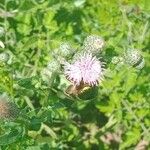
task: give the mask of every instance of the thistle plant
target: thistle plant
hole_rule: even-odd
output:
[[[104,45],[104,41],[101,37],[93,35],[91,35],[86,38],[83,43],[83,47],[79,48],[77,52],[75,54],[75,48],[74,48],[67,42],[61,44],[58,49],[55,49],[53,53],[53,58],[48,64],[46,70],[43,70],[42,74],[44,80],[47,79],[47,71],[50,72],[54,72],[58,74],[63,73],[66,78],[66,79],[70,81],[72,85],[70,85],[74,90],[75,88],[76,93],[86,87],[90,87],[97,86],[103,80],[104,74],[104,63],[100,60],[96,54],[99,54],[100,50],[102,49]]]
[[[14,99],[12,100],[6,97],[0,96],[0,150],[33,150],[31,149],[52,150],[85,150],[145,150],[150,148],[150,77],[149,73],[150,67],[150,55],[149,51],[150,47],[150,0],[125,0],[121,1],[91,0],[66,0],[62,1],[58,0],[0,0],[0,95],[4,93]]]
[[[0,96],[0,150],[50,150],[72,150],[130,150],[146,150],[150,149],[150,78],[149,72],[150,68],[150,0],[145,0],[141,1],[135,0],[112,1],[100,0],[16,0],[0,0],[0,95],[5,93],[14,99],[13,100]]]
[[[52,72],[63,73],[67,80],[68,80],[72,83],[71,84],[68,89],[73,89],[76,93],[80,93],[81,90],[86,87],[91,87],[98,86],[104,78],[104,64],[99,57],[103,57],[99,54],[104,46],[104,41],[100,36],[94,35],[90,35],[83,41],[83,45],[75,54],[74,51],[75,49],[68,43],[62,43],[55,53],[54,54],[54,59],[50,62],[49,62],[47,67],[48,71]],[[141,69],[144,65],[144,59],[138,50],[128,50],[122,55],[117,57],[117,56],[112,58],[112,63],[117,66],[115,68],[119,70],[122,65],[124,64],[128,64],[130,66],[138,68],[136,69]],[[71,93],[73,92],[68,92]]]

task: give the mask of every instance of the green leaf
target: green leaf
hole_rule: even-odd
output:
[[[140,138],[141,134],[140,135],[140,130],[135,128],[131,130],[126,132],[125,136],[125,140],[124,138],[123,141],[120,146],[120,150],[123,150],[131,146],[132,146],[137,143]]]
[[[21,141],[20,140],[23,136],[24,135],[24,131],[23,128],[19,127],[17,129],[13,129],[5,133],[4,135],[0,136],[0,143],[1,147],[3,145],[8,145],[17,141]]]

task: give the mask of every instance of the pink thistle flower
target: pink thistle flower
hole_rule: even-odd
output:
[[[100,62],[97,58],[92,56],[92,54],[86,53],[88,54],[83,54],[83,56],[81,56],[72,64],[66,63],[64,68],[65,68],[64,70],[66,77],[76,85],[80,85],[82,82],[91,86],[97,85],[99,82],[99,80],[102,80],[103,76],[103,63]]]

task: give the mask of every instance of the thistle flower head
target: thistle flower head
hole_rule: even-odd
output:
[[[68,57],[73,54],[74,50],[70,44],[66,42],[65,42],[61,44],[59,48],[59,51],[58,51],[60,55],[64,57]]]
[[[139,51],[137,50],[128,50],[126,54],[125,55],[125,60],[128,64],[133,66],[137,64],[141,59],[142,57]]]
[[[47,68],[50,70],[48,71],[55,72],[60,70],[60,63],[55,60],[52,60],[48,63]]]
[[[140,52],[138,50],[134,49],[132,50],[128,50],[124,57],[126,63],[136,68],[137,69],[142,69],[144,67],[145,63],[144,59]]]
[[[0,119],[12,119],[17,117],[18,115],[19,110],[18,109],[16,105],[14,103],[7,100],[1,97],[0,100]]]
[[[65,74],[67,78],[75,84],[78,85],[82,82],[91,86],[96,85],[98,84],[99,80],[103,78],[103,64],[95,57],[93,57],[91,53],[88,53],[81,56],[72,64],[66,63],[66,64],[64,68]]]
[[[0,62],[6,63],[9,59],[9,54],[7,53],[1,53],[0,56]]]
[[[94,54],[100,53],[99,52],[99,50],[103,48],[104,44],[104,41],[100,36],[92,35],[90,36],[89,36],[84,40],[83,47],[85,51],[90,52]]]

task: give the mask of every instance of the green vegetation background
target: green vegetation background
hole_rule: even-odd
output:
[[[86,149],[105,150],[117,149],[124,150],[131,150],[135,148],[141,140],[149,142],[150,136],[150,47],[150,0],[0,0],[0,27],[1,25],[0,39],[4,44],[6,48],[0,48],[0,52],[8,52],[11,57],[9,62],[0,65],[0,94],[6,93],[17,105],[21,111],[19,118],[13,121],[6,121],[2,120],[0,126],[0,145],[1,149],[14,150],[33,150],[66,149],[70,150],[73,149],[82,150]],[[80,46],[86,36],[93,34],[100,35],[107,42],[104,51],[104,61],[107,63],[108,73],[102,85],[98,87],[98,94],[94,100],[70,100],[63,92],[66,80],[61,76],[57,76],[50,78],[48,83],[43,81],[41,73],[43,69],[52,58],[51,52],[63,41],[69,41],[75,46]],[[118,71],[111,63],[111,59],[115,56],[121,55],[127,48],[135,48],[140,50],[145,60],[145,65],[143,69],[138,71],[133,68],[123,67]],[[100,138],[108,133],[117,133],[121,131],[121,141],[114,143],[107,143]]]

